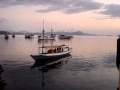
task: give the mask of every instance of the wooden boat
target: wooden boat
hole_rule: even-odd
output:
[[[51,31],[51,35],[49,36],[50,35],[46,36],[48,35],[44,35],[44,39],[43,36],[38,35],[40,36],[38,36],[38,40],[55,40],[55,34],[52,33],[52,29]]]
[[[39,51],[40,50],[43,52],[40,52],[36,55],[31,55],[31,56],[35,61],[44,60],[52,59],[59,58],[63,57],[69,54],[70,54],[70,53],[72,49],[65,45],[60,45],[56,46],[45,46],[39,47]],[[45,51],[43,51],[43,50],[44,50]]]
[[[43,34],[42,32],[43,36],[42,34],[43,40],[42,45],[43,46],[39,47],[38,52],[38,54],[32,55],[31,56],[35,61],[44,60],[58,58],[60,58],[67,55],[71,52],[72,49],[65,45],[58,45],[54,46],[56,45],[52,46],[45,46],[44,43],[44,39],[45,41],[44,36],[44,21],[43,24]]]

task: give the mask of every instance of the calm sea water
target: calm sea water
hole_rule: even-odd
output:
[[[46,41],[45,44],[48,45],[52,45],[66,44],[73,48],[72,51],[71,56],[55,61],[50,62],[46,63],[46,67],[45,71],[41,70],[41,64],[39,63],[35,63],[35,61],[29,56],[38,52],[38,48],[41,44],[41,42],[38,42],[37,37],[36,35],[33,39],[25,39],[23,35],[19,36],[18,34],[15,38],[12,38],[12,36],[7,40],[4,39],[4,36],[0,35],[0,62],[3,66],[4,72],[2,75],[2,79],[4,79],[7,84],[5,87],[5,90],[115,90],[118,86],[118,71],[116,67],[116,43],[117,37],[99,36],[76,36],[71,40],[60,40],[56,39],[54,42],[50,41]]]

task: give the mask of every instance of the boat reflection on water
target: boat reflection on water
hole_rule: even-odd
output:
[[[45,80],[44,73],[44,72],[48,72],[50,70],[61,67],[62,65],[67,63],[70,58],[71,58],[73,57],[69,54],[66,56],[62,57],[58,59],[54,59],[44,60],[36,61],[31,67],[31,69],[38,68],[38,70],[40,70],[42,75],[42,79],[41,83],[43,90],[44,90],[45,85],[44,78]]]

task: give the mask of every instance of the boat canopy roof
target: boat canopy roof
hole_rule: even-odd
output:
[[[67,45],[55,45],[53,46],[43,46],[38,48],[59,48]]]

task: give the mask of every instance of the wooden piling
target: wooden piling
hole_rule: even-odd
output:
[[[116,64],[118,69],[119,69],[120,59],[120,38],[118,38],[117,41],[117,57]]]
[[[120,90],[120,69],[119,70],[119,87],[118,85],[119,89],[117,90]],[[120,68],[120,64],[119,67]]]
[[[120,36],[117,40],[117,54],[116,58],[117,56],[116,61],[116,65],[119,71],[119,85],[117,90],[120,90]]]

